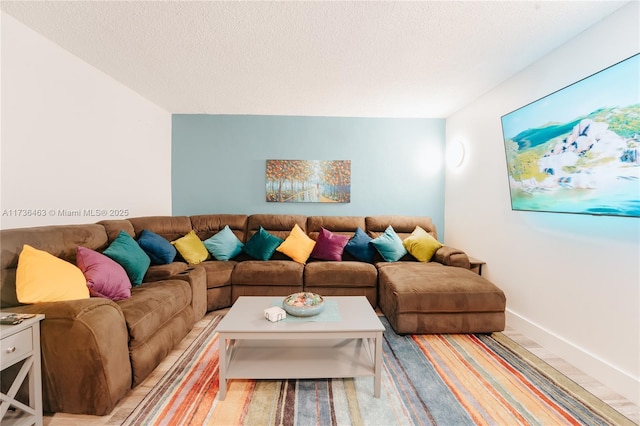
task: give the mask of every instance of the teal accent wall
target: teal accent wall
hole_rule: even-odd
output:
[[[213,213],[238,213],[242,214],[269,213],[316,215],[376,215],[389,214],[430,216],[436,225],[441,241],[444,237],[444,172],[445,120],[418,118],[362,118],[228,115],[178,115],[172,115],[172,215],[189,215]],[[267,203],[265,199],[265,167],[267,159],[334,160],[351,160],[351,203]]]

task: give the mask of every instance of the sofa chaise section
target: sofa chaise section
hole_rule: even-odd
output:
[[[505,324],[506,296],[497,286],[470,270],[470,263],[467,254],[461,250],[443,245],[435,253],[431,262],[417,262],[408,254],[398,262],[376,262],[378,274],[379,307],[398,334],[442,333],[487,333],[504,330]],[[406,239],[418,225],[437,239],[436,229],[429,217],[393,216],[374,216],[365,218],[368,233],[374,238],[382,235],[387,227],[391,226],[402,240]]]
[[[379,277],[380,307],[394,329],[399,334],[474,333],[487,333],[504,330],[506,299],[504,293],[495,285],[468,269],[453,267],[448,267],[436,262],[421,263],[417,262],[378,263]]]

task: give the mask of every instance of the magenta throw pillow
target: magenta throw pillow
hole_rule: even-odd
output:
[[[313,250],[311,254],[312,258],[324,260],[341,261],[344,249],[350,238],[347,236],[336,234],[329,231],[324,228],[321,228]]]
[[[131,282],[126,272],[122,266],[110,258],[98,252],[78,245],[76,262],[78,267],[85,276],[89,290],[91,296],[110,299],[115,301],[129,298],[131,295]]]

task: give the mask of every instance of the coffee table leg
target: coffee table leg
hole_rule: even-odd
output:
[[[379,398],[381,391],[381,381],[382,359],[382,332],[376,333],[375,342],[375,354],[374,375],[374,397]]]
[[[220,333],[219,340],[219,387],[218,398],[220,401],[224,400],[226,396],[227,384],[226,376],[227,360],[227,339],[224,333]]]

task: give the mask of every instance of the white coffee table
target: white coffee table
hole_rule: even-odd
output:
[[[325,301],[336,301],[341,321],[327,322],[315,321],[295,322],[280,321],[271,322],[264,318],[264,309],[271,307],[273,302],[284,297],[239,297],[217,327],[220,345],[219,388],[218,399],[225,400],[228,379],[299,379],[374,376],[374,396],[379,398],[381,385],[382,351],[382,339],[384,327],[365,296],[344,297],[325,297]]]

